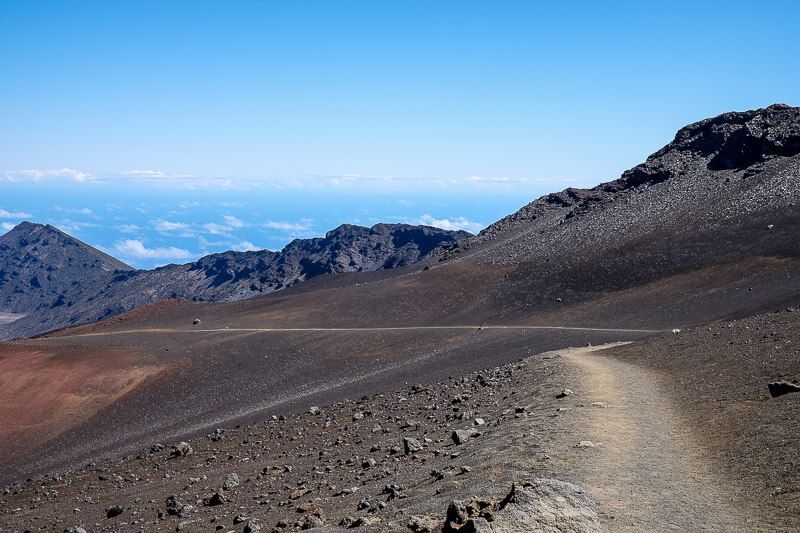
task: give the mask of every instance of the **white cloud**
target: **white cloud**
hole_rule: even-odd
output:
[[[142,241],[133,239],[129,239],[115,243],[114,249],[119,255],[126,258],[145,259],[189,259],[193,256],[188,250],[175,247],[162,247],[150,248],[146,247]]]
[[[120,225],[114,226],[114,228],[123,233],[135,233],[142,230],[142,228],[135,224],[124,224]]]
[[[246,251],[257,251],[262,249],[256,246],[252,242],[246,241],[241,241],[240,243],[234,244],[231,248],[235,251],[245,252]]]
[[[213,235],[229,235],[237,230],[249,225],[237,217],[230,215],[223,215],[224,224],[212,223],[207,223],[202,226],[205,231]]]
[[[203,228],[209,233],[215,235],[225,235],[230,233],[231,229],[230,227],[214,223],[208,223],[203,225]]]
[[[15,224],[7,222],[0,222],[0,230],[1,228],[3,232],[6,232],[12,230],[15,226]]]
[[[95,181],[97,178],[90,173],[79,170],[67,168],[55,170],[24,169],[19,171],[7,171],[2,174],[2,181],[21,182],[39,182],[61,180],[65,179],[77,182],[84,182]]]
[[[422,215],[415,221],[412,223],[423,225],[430,226],[446,230],[454,231],[461,230],[466,231],[476,234],[486,226],[478,222],[468,220],[464,217],[446,218],[437,219],[430,215]]]
[[[85,228],[97,227],[98,225],[94,223],[80,221],[76,221],[69,219],[65,219],[53,223],[57,228],[68,233],[76,233],[80,231]]]
[[[136,176],[165,176],[164,172],[159,170],[132,170],[122,173],[127,175]]]
[[[227,225],[232,228],[241,228],[245,226],[244,222],[236,217],[231,215],[224,215],[224,219]]]
[[[266,228],[278,230],[290,233],[297,232],[304,232],[313,228],[313,222],[309,219],[301,219],[297,222],[277,221],[266,221],[261,225]]]
[[[10,212],[4,209],[0,209],[0,218],[22,219],[26,218],[30,218],[34,215],[24,212]]]
[[[176,222],[158,219],[158,220],[153,221],[153,226],[157,231],[164,232],[169,232],[186,230],[190,227],[188,224],[181,222]]]

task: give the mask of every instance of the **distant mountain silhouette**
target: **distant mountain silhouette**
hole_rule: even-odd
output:
[[[137,270],[97,250],[53,227],[23,222],[0,238],[0,311],[27,315],[17,321],[0,328],[0,338],[23,337],[67,326],[80,324],[110,317],[147,303],[167,298],[177,298],[198,301],[237,300],[275,291],[324,274],[376,270],[408,265],[427,257],[438,248],[470,237],[470,233],[401,224],[378,224],[370,228],[353,225],[343,225],[329,232],[323,238],[295,239],[281,251],[226,252],[205,256],[196,262],[182,265],[170,265],[152,270]]]

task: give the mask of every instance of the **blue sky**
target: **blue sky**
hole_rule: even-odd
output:
[[[670,140],[680,125],[728,110],[762,107],[778,101],[798,105],[800,93],[800,5],[796,2],[529,2],[388,2],[321,1],[265,2],[1,1],[0,14],[0,231],[24,218],[53,223],[142,267],[182,260],[233,246],[278,248],[295,236],[319,235],[342,222],[408,221],[478,229],[539,195],[568,185],[585,186],[614,178]]]

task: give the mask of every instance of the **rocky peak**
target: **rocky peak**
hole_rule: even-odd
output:
[[[775,104],[766,108],[742,112],[729,112],[685,126],[678,131],[674,140],[647,158],[645,162],[624,172],[619,179],[601,184],[591,189],[570,188],[541,197],[482,231],[478,239],[466,244],[466,248],[505,231],[517,228],[519,224],[549,215],[557,221],[568,219],[615,201],[619,196],[640,188],[655,185],[682,176],[699,177],[722,171],[735,171],[746,170],[750,175],[759,172],[764,162],[780,157],[792,157],[800,154],[800,108],[781,104]]]
[[[644,163],[625,172],[619,180],[606,184],[606,188],[615,190],[659,183],[691,168],[701,166],[710,171],[727,170],[740,170],[776,157],[790,157],[800,153],[800,108],[781,104],[775,104],[766,108],[742,112],[730,112],[685,126],[678,131],[673,141],[652,155]]]

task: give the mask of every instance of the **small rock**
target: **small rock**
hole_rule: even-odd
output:
[[[468,441],[470,438],[478,436],[478,432],[473,429],[468,430],[454,430],[451,435],[451,438],[456,445],[461,445]]]
[[[239,476],[235,473],[228,473],[224,479],[222,489],[228,491],[240,485],[240,481]]]
[[[183,441],[172,447],[174,448],[171,454],[176,457],[191,455],[194,452],[192,446],[188,443]]]
[[[203,499],[203,505],[208,506],[215,506],[224,504],[228,500],[223,494],[219,492],[215,492],[215,493]]]
[[[73,526],[75,527],[71,527],[64,529],[64,533],[87,533],[87,532],[84,528],[77,526]]]
[[[776,397],[781,396],[785,394],[794,393],[800,392],[800,384],[784,381],[779,382],[768,383],[768,389],[772,398]]]
[[[572,390],[568,388],[566,388],[556,395],[556,399],[561,399],[571,395],[574,394]]]
[[[597,444],[591,441],[587,440],[583,440],[581,441],[575,445],[575,447],[580,448],[593,448],[597,447]]]
[[[106,509],[106,514],[107,518],[112,518],[121,515],[123,512],[123,507],[120,505],[114,505]]]
[[[321,414],[322,411],[321,411],[320,407],[316,406],[311,406],[313,407],[310,407],[308,412],[313,415],[317,415]]]
[[[404,437],[403,442],[405,454],[408,455],[422,451],[423,448],[421,444],[417,439],[410,437]]]
[[[245,533],[255,533],[261,531],[262,527],[259,521],[255,519],[250,519],[245,525],[243,531]]]
[[[178,498],[177,496],[173,495],[166,498],[165,503],[165,507],[167,514],[172,515],[180,515],[184,505]]]
[[[193,321],[193,325],[197,325],[201,324],[201,320],[199,319],[194,319]]]

